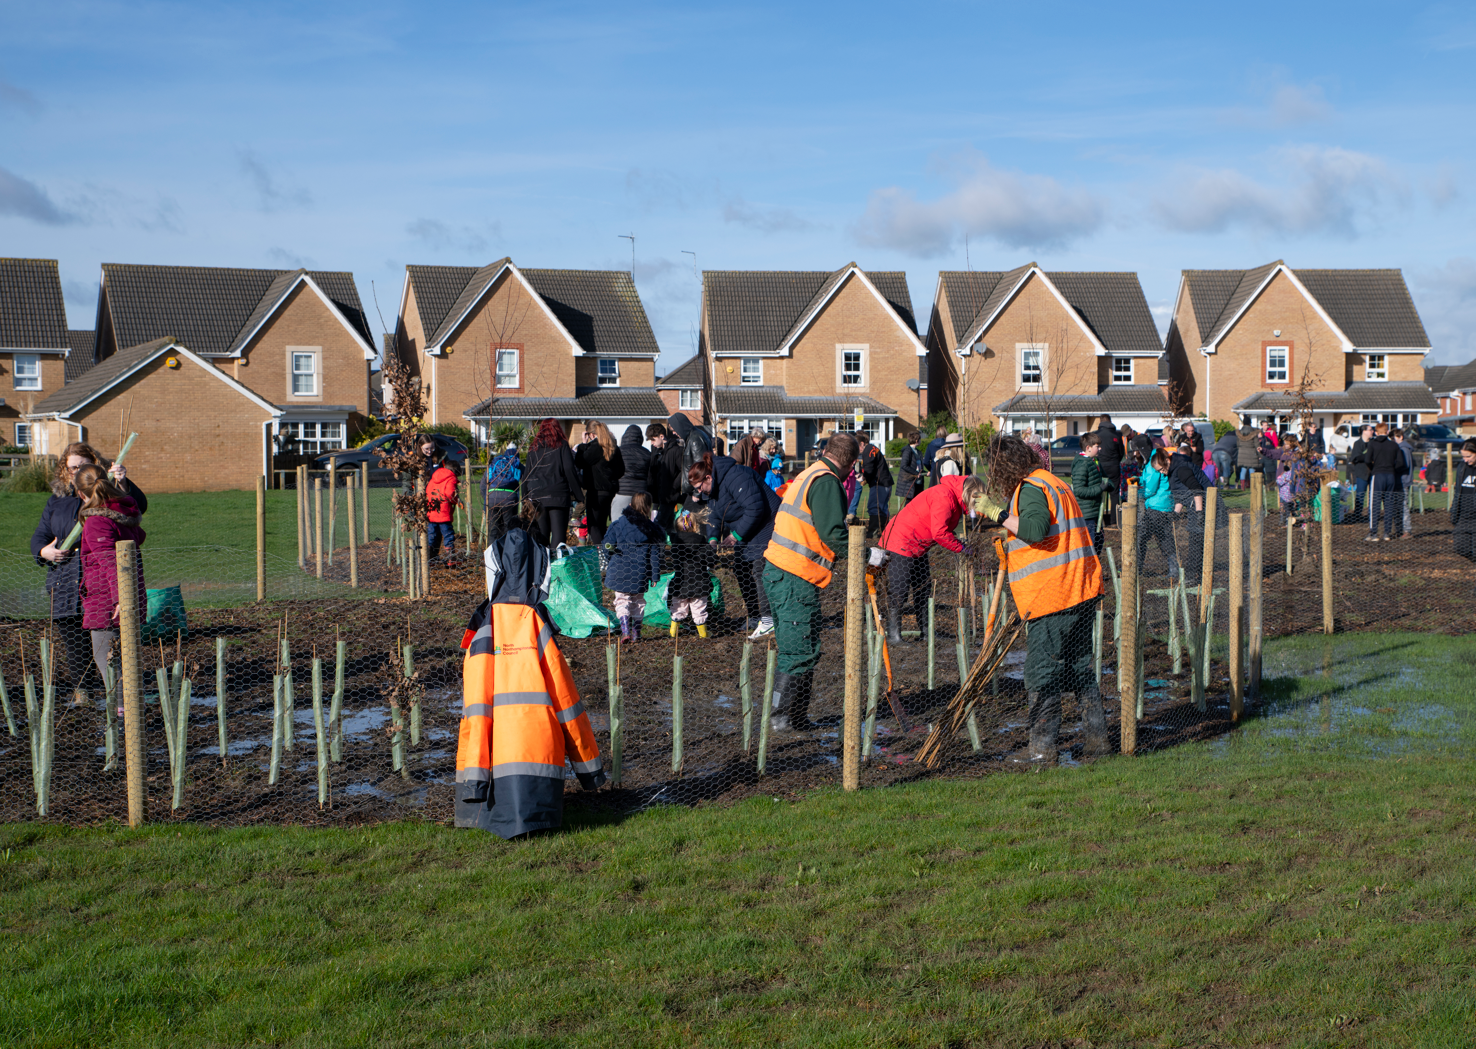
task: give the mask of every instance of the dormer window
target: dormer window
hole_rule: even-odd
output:
[[[619,385],[619,364],[617,359],[600,358],[598,362],[597,385],[602,387]]]
[[[1380,382],[1387,381],[1387,357],[1383,354],[1369,354],[1366,359],[1365,380],[1371,382]]]

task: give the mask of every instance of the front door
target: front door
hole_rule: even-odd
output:
[[[797,419],[797,447],[791,451],[797,457],[802,459],[806,452],[814,451],[818,436],[818,430],[817,421],[813,419]]]

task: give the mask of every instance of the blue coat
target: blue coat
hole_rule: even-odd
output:
[[[744,545],[742,557],[752,562],[762,557],[773,532],[774,517],[782,501],[775,491],[766,485],[757,471],[739,464],[729,456],[716,456],[713,460],[713,487],[710,496],[709,536],[720,540],[734,533]]]
[[[614,592],[640,595],[660,577],[662,556],[666,541],[665,532],[657,525],[628,506],[618,519],[610,525],[605,534],[604,548],[608,555],[605,583]]]

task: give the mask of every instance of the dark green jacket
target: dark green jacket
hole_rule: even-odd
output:
[[[808,492],[810,509],[814,526],[820,537],[835,553],[838,558],[843,557],[848,547],[848,536],[845,520],[847,509],[847,501],[841,485],[842,475],[834,463],[827,459],[821,458],[834,482],[824,474],[818,476]]]
[[[1104,483],[1096,457],[1083,455],[1078,455],[1073,462],[1071,474],[1072,490],[1080,506],[1085,520],[1094,528],[1099,512],[1103,492],[1110,486],[1110,482]]]

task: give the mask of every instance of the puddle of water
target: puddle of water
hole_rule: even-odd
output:
[[[726,695],[719,694],[715,701],[715,706],[726,709],[733,709],[739,705],[740,701]]]
[[[1024,664],[1027,653],[1022,651],[1011,651],[1006,654],[1001,666],[1003,678],[1023,681],[1024,673]]]

